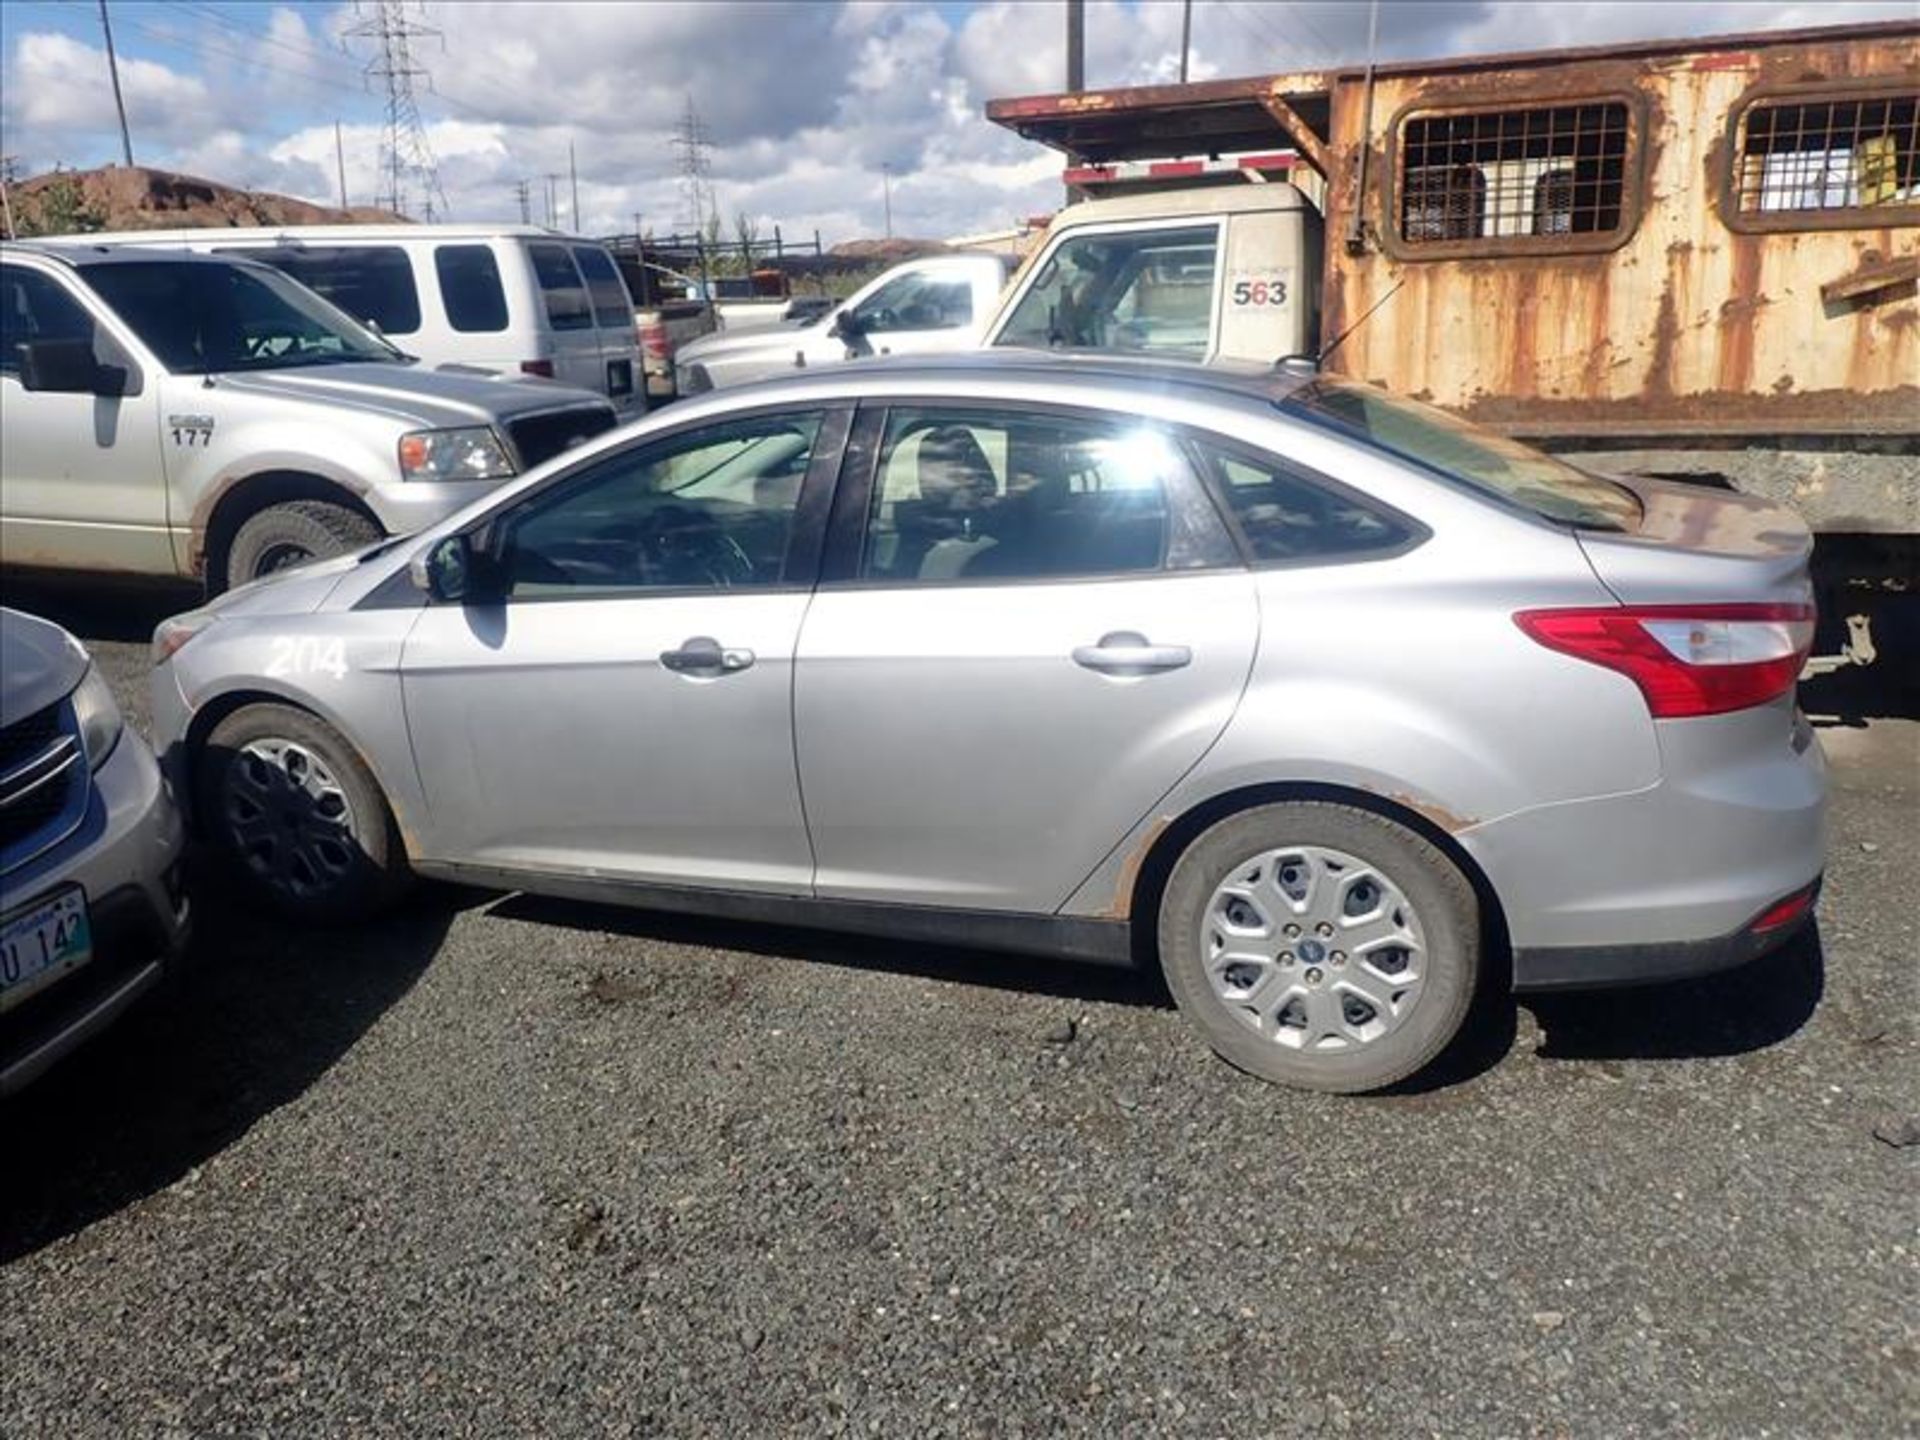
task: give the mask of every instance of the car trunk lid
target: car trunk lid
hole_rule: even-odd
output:
[[[1634,494],[1643,509],[1638,524],[1625,531],[1578,530],[1578,539],[1599,580],[1625,605],[1662,605],[1700,603],[1811,603],[1809,568],[1813,539],[1804,521],[1790,509],[1756,497],[1714,487],[1625,476],[1609,476]]]

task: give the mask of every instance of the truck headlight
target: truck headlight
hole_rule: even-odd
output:
[[[97,668],[90,666],[71,698],[85,751],[91,767],[97,770],[106,760],[121,736],[124,727],[121,713],[108,684]]]
[[[418,431],[401,436],[398,448],[400,470],[405,479],[450,480],[504,479],[513,476],[517,471],[491,427],[478,426],[464,428]]]

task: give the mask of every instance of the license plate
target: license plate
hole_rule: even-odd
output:
[[[630,393],[633,388],[633,375],[631,361],[622,359],[607,362],[608,389],[609,395],[620,395]]]
[[[12,1008],[63,975],[87,963],[92,954],[90,925],[84,892],[74,885],[0,920],[0,1013]]]

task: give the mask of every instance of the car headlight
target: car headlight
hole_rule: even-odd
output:
[[[85,751],[91,767],[97,770],[106,760],[121,736],[124,726],[121,713],[108,684],[97,668],[90,666],[71,698]]]
[[[485,426],[418,431],[401,436],[398,448],[400,469],[405,479],[450,480],[504,479],[515,475],[515,467],[492,429]]]

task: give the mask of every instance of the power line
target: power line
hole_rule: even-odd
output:
[[[366,67],[366,75],[382,80],[387,94],[386,132],[382,148],[383,168],[389,180],[385,198],[394,214],[408,215],[408,189],[402,178],[403,171],[411,173],[421,189],[424,218],[431,223],[436,217],[436,201],[442,218],[449,210],[413,87],[416,76],[431,80],[428,70],[413,59],[413,42],[426,37],[438,37],[441,32],[407,18],[402,0],[371,0],[366,10],[356,1],[356,13],[365,17],[343,31],[342,35],[376,40],[380,49]]]

